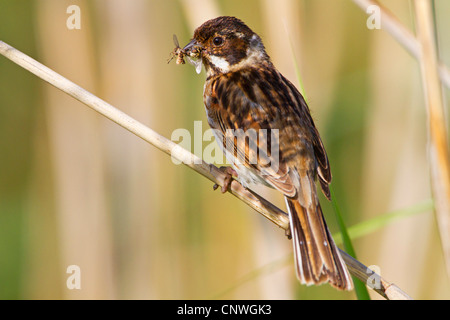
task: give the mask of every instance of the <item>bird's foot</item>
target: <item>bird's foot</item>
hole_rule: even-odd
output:
[[[221,191],[222,193],[226,193],[229,189],[232,181],[233,176],[237,176],[238,175],[235,170],[231,167],[229,167],[223,166],[219,168],[220,171],[226,175],[223,186],[221,187]],[[215,190],[220,186],[217,184],[215,184],[213,187],[214,191]]]

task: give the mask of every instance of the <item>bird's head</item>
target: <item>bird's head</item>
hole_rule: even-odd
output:
[[[270,63],[270,59],[267,54],[261,39],[258,35],[254,32],[242,21],[234,17],[224,16],[209,20],[195,30],[193,38],[183,49],[188,57],[201,59],[206,70],[208,76],[236,71],[249,66],[254,66],[261,63]]]

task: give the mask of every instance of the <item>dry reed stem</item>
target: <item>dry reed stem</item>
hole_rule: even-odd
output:
[[[387,281],[375,272],[361,263],[357,260],[353,258],[345,252],[341,250],[340,252],[347,265],[348,268],[352,275],[356,277],[365,283],[370,288],[385,298],[389,300],[412,300],[412,298],[404,292],[397,286],[393,283]]]
[[[380,7],[381,19],[380,18],[381,28],[385,30],[415,58],[420,60],[421,53],[420,44],[412,32],[405,27],[388,9],[375,0],[353,0],[354,3],[367,13],[367,7],[374,5]],[[450,71],[444,63],[439,62],[438,71],[439,69],[439,75],[443,84],[450,89]]]
[[[45,66],[23,53],[0,40],[0,54],[57,88],[71,96],[154,146],[202,175],[218,185],[223,186],[225,174],[216,167],[203,161],[188,151],[142,124],[121,111]],[[262,197],[252,191],[242,187],[237,181],[233,180],[228,191],[284,230],[289,231],[289,220],[286,213]],[[341,250],[340,251],[351,273],[364,282],[371,288],[387,299],[412,299],[396,286],[386,281],[377,274],[352,257]]]
[[[419,59],[428,117],[429,143],[429,157],[431,169],[431,181],[435,203],[435,211],[439,228],[441,241],[444,253],[448,276],[450,277],[450,162],[446,123],[442,89],[438,71],[439,65],[435,40],[435,34],[432,8],[429,0],[416,0],[414,3],[416,23],[417,35],[420,45],[420,54]]]

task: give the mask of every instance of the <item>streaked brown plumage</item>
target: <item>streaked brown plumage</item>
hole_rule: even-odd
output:
[[[207,77],[204,89],[204,101],[209,125],[216,131],[216,138],[229,159],[233,159],[233,167],[238,174],[238,178],[245,186],[251,183],[264,183],[277,189],[284,194],[290,218],[292,239],[294,244],[297,277],[304,284],[318,284],[327,282],[339,289],[351,290],[353,286],[351,278],[326,225],[317,194],[315,180],[318,177],[322,191],[329,200],[330,196],[329,185],[331,179],[331,173],[327,155],[318,132],[310,115],[309,109],[304,99],[294,85],[275,68],[266,52],[260,37],[256,34],[239,19],[232,17],[219,17],[208,21],[195,30],[193,40],[182,50],[185,55],[201,59],[206,70]],[[248,135],[247,139],[239,139],[226,133],[229,129],[242,130],[245,134],[253,129],[257,132],[267,131],[267,136],[256,136]],[[262,160],[263,156],[267,158],[278,165],[270,165]],[[259,149],[249,147],[251,141],[245,140],[253,140]]]

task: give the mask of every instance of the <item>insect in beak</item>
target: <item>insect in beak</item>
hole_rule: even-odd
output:
[[[174,34],[173,39],[175,47],[171,54],[171,56],[168,60],[168,64],[176,56],[176,64],[185,64],[184,58],[186,58],[190,64],[194,65],[197,74],[200,74],[202,67],[202,53],[203,47],[194,39],[189,42],[182,50],[180,47],[176,36]]]
[[[175,47],[173,51],[172,50],[171,55],[167,62],[168,63],[170,63],[174,57],[177,57],[176,62],[176,64],[185,64],[184,58],[185,54],[184,50],[180,48],[178,40],[176,35],[174,33],[173,38],[173,40]]]
[[[187,59],[190,64],[194,65],[197,74],[200,74],[202,66],[202,53],[203,47],[196,41],[198,40],[192,39],[182,50],[182,51],[185,55]]]

